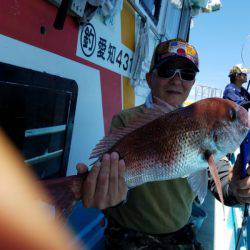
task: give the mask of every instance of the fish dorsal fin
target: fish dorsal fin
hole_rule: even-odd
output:
[[[213,155],[211,155],[210,157],[209,155],[208,161],[209,169],[212,176],[214,180],[215,184],[219,197],[220,200],[223,206],[224,219],[225,217],[224,200],[222,191],[222,187],[218,172],[214,159]]]
[[[128,126],[115,129],[102,139],[96,146],[91,153],[89,159],[95,158],[99,158],[104,154],[110,150],[115,144],[127,135],[139,128],[168,113],[176,109],[176,107],[174,107],[168,104],[166,105],[162,100],[160,104],[152,104],[152,107],[148,109],[147,107],[143,108],[143,112],[137,111],[135,114],[135,118],[130,121],[132,122],[129,122]]]

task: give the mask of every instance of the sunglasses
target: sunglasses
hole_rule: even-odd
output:
[[[176,74],[177,72],[179,75],[181,80],[184,81],[192,81],[194,80],[196,75],[196,71],[192,70],[184,69],[171,69],[159,68],[157,71],[159,77],[169,79],[173,78]]]
[[[236,75],[240,76],[247,77],[247,74],[245,73],[239,73]]]

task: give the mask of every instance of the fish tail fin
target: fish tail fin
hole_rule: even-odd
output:
[[[85,174],[82,174],[65,177],[54,179],[41,181],[43,186],[47,192],[49,197],[50,197],[52,205],[56,206],[55,207],[56,213],[56,217],[59,218],[65,218],[69,216],[72,211],[76,201],[80,200],[81,196],[82,183],[83,181],[87,176],[86,172]]]

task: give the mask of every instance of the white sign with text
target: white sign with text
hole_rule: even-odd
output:
[[[89,61],[108,69],[124,76],[130,77],[130,75],[133,57],[133,52],[125,46],[120,42],[120,34],[114,34],[118,31],[113,31],[111,30],[103,24],[100,24],[100,21],[97,19],[93,19],[92,21],[79,29],[78,40],[76,55]]]

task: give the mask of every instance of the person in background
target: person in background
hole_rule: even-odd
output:
[[[226,86],[224,91],[223,96],[224,99],[228,99],[235,102],[240,105],[243,106],[248,109],[250,105],[250,95],[247,90],[243,87],[243,84],[247,82],[247,73],[249,73],[250,69],[243,68],[242,65],[238,64],[238,65],[233,66],[229,73],[230,82],[231,83]],[[235,160],[235,153],[231,153],[227,155],[228,159],[234,164]]]
[[[196,197],[188,183],[187,178],[181,178],[144,184],[128,191],[124,178],[125,163],[116,152],[102,156],[102,160],[93,167],[83,185],[82,201],[85,207],[94,207],[104,210],[108,223],[105,233],[106,249],[119,249],[123,250],[142,249],[203,249],[196,239],[194,226],[190,221],[193,203]],[[181,107],[187,98],[194,84],[196,75],[199,70],[198,53],[193,46],[180,39],[175,39],[159,43],[156,48],[152,58],[150,70],[146,76],[151,92],[148,96],[144,105],[125,110],[113,117],[110,129],[111,131],[120,127],[126,127],[135,116],[146,108],[151,108],[153,103],[158,103],[159,99],[173,106]],[[232,206],[237,204],[250,202],[250,176],[240,181],[236,170],[239,165],[239,160],[237,160],[233,172],[227,159],[223,159],[217,163],[222,186],[225,204]],[[217,199],[218,195],[213,181],[210,177],[208,187]],[[87,166],[80,162],[77,167],[79,173],[87,172]],[[248,171],[250,175],[250,167]]]
[[[247,82],[247,73],[249,73],[249,69],[244,68],[240,65],[235,65],[230,71],[229,76],[230,80],[230,84],[226,86],[224,91],[223,96],[224,99],[228,99],[235,102],[240,105],[250,101],[250,95],[248,92],[242,85]]]

